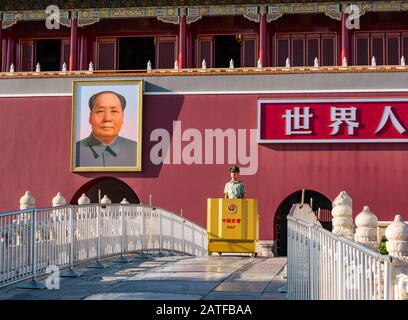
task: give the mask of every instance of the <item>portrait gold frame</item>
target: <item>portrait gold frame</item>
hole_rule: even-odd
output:
[[[72,105],[71,138],[71,171],[74,172],[138,172],[142,171],[142,120],[143,108],[142,104],[143,86],[143,80],[110,80],[90,81],[74,80],[72,86]],[[138,113],[137,111],[138,131],[137,133],[138,137],[136,151],[137,153],[135,166],[125,167],[81,167],[76,165],[76,124],[78,107],[77,104],[77,88],[80,86],[105,85],[119,85],[121,84],[134,84],[138,91]]]

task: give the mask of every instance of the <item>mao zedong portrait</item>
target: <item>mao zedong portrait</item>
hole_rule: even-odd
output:
[[[125,97],[117,93],[110,91],[103,91],[93,95],[89,100],[90,115],[89,116],[89,122],[92,131],[88,137],[80,141],[76,142],[76,164],[81,167],[128,167],[136,165],[137,142],[120,136],[119,134],[124,122],[124,112],[126,105],[126,101]]]

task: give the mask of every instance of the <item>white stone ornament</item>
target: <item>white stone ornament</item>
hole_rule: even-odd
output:
[[[373,55],[371,62],[371,66],[376,67],[377,66],[376,61],[376,59]]]
[[[37,63],[36,68],[36,72],[41,72],[41,67],[39,63]]]
[[[401,63],[400,61],[401,66],[406,66],[406,62],[404,56],[401,57]]]
[[[94,67],[92,61],[89,63],[88,71],[93,71],[94,69]]]
[[[10,73],[14,73],[15,72],[15,68],[13,62],[10,66]]]
[[[314,60],[314,67],[319,67],[319,64],[317,56]]]
[[[91,201],[90,200],[86,195],[84,192],[78,200],[78,205],[85,205],[90,204]]]
[[[352,213],[352,200],[346,191],[342,191],[335,199],[332,204],[333,205],[332,214],[333,219],[332,220],[333,228],[332,232],[337,235],[345,237],[351,240],[354,240],[353,226]]]
[[[347,67],[348,64],[347,59],[348,58],[344,57],[342,62],[342,66],[345,67]]]
[[[126,198],[122,198],[124,199],[119,203],[124,204],[130,204],[127,200]]]
[[[356,242],[363,244],[377,250],[378,249],[377,238],[377,233],[378,219],[370,209],[368,206],[364,206],[363,210],[357,215],[355,219],[356,231],[354,238]]]
[[[174,70],[178,70],[179,68],[178,64],[178,60],[176,59],[174,63]]]
[[[401,215],[396,215],[393,222],[387,227],[385,231],[385,235],[387,239],[386,246],[389,255],[400,258],[400,259],[407,260],[408,258],[408,224],[404,223],[404,221]]]
[[[229,64],[229,68],[232,69],[234,68],[234,63],[233,59],[231,59]]]
[[[35,208],[35,199],[29,191],[25,191],[27,192],[20,198],[20,210]]]
[[[286,68],[290,68],[291,64],[290,66],[290,61],[289,57],[287,57],[286,61],[285,65],[286,63]]]
[[[107,195],[103,195],[105,196],[101,199],[101,203],[104,204],[110,204],[112,203],[110,199],[109,199]]]
[[[201,67],[202,69],[206,69],[207,67],[206,61],[204,58],[202,61],[202,66]]]
[[[262,68],[262,63],[261,59],[258,59],[257,64],[257,68]]]
[[[62,72],[67,72],[67,66],[65,62],[64,61],[62,68]]]
[[[151,71],[152,69],[151,61],[149,60],[147,63],[147,71]]]
[[[65,199],[59,191],[56,196],[52,199],[52,206],[54,207],[58,206],[62,206],[66,204],[66,200]]]

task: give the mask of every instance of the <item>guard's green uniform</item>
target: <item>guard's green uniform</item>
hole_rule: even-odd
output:
[[[230,182],[226,183],[224,190],[224,194],[228,194],[228,198],[243,198],[245,193],[245,187],[243,183],[240,182],[242,181],[237,180],[235,181],[231,180]]]

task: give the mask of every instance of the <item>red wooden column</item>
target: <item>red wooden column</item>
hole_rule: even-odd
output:
[[[86,32],[84,28],[81,28],[79,34],[79,44],[78,53],[79,51],[78,60],[78,69],[81,70],[87,70],[87,61],[86,63],[87,57],[87,36]]]
[[[349,30],[347,27],[346,20],[347,22],[348,14],[346,13],[342,13],[341,28],[341,47],[340,62],[340,66],[341,66],[343,62],[343,58],[346,57],[348,65],[350,65],[351,61],[350,62],[349,45]]]
[[[69,71],[73,71],[77,69],[77,61],[78,33],[78,24],[77,17],[73,16],[71,20],[71,28],[70,49],[69,70]]]
[[[187,68],[193,68],[193,58],[194,54],[193,49],[193,36],[191,28],[191,24],[187,29],[187,58],[188,56],[187,63]]]
[[[184,15],[180,16],[179,27],[179,40],[178,61],[178,65],[180,69],[185,68],[186,66],[187,55],[186,54],[186,45],[187,39],[186,30],[186,17],[187,16]]]
[[[266,15],[267,14],[264,13],[260,14],[259,39],[259,51],[258,58],[261,62],[263,67],[266,67],[268,59],[267,58],[267,28]]]
[[[14,35],[12,31],[13,30],[10,30],[7,39],[6,43],[7,41],[6,63],[6,67],[5,65],[6,71],[9,71],[10,67],[11,63],[12,65],[13,63],[16,68],[15,57],[15,46]]]

